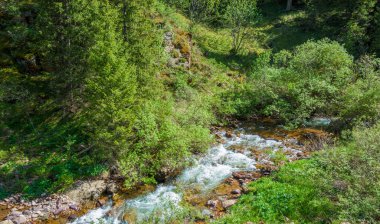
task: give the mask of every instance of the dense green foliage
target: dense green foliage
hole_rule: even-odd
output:
[[[247,77],[247,82],[233,90],[226,97],[226,101],[231,108],[233,113],[243,116],[249,116],[253,114],[277,117],[291,124],[300,124],[311,117],[320,115],[340,117],[345,120],[354,121],[366,119],[372,123],[378,119],[379,91],[379,70],[376,59],[366,56],[356,62],[339,43],[324,39],[316,42],[309,41],[297,47],[291,52],[284,50],[271,56],[270,52],[263,53],[255,60],[251,74]]]
[[[278,172],[271,177],[264,178],[249,185],[250,193],[242,197],[237,205],[232,208],[230,214],[216,222],[219,223],[245,223],[249,221],[255,222],[276,223],[294,222],[299,223],[340,223],[346,221],[357,223],[361,222],[374,223],[378,222],[380,218],[378,210],[380,199],[378,190],[379,184],[379,150],[380,124],[369,129],[357,128],[353,133],[353,141],[319,153],[310,159],[286,165]]]
[[[208,126],[214,119],[210,105],[203,105],[204,96],[200,90],[186,84],[178,86],[178,92],[186,88],[193,95],[178,96],[157,76],[166,62],[161,59],[166,57],[162,47],[163,29],[158,27],[148,16],[159,17],[156,7],[148,8],[158,3],[154,1],[130,1],[126,2],[73,0],[47,4],[46,1],[18,2],[8,1],[2,4],[2,36],[6,43],[2,52],[1,87],[1,129],[3,140],[1,147],[1,180],[8,187],[1,190],[2,197],[9,193],[21,191],[32,196],[37,196],[46,191],[53,192],[70,186],[77,178],[97,175],[114,164],[127,176],[126,187],[141,182],[155,182],[154,176],[160,172],[169,173],[185,165],[186,158],[192,153],[204,150],[210,140]]]
[[[287,1],[260,0],[87,0],[3,0],[0,4],[0,199],[16,192],[28,197],[34,197],[67,189],[78,179],[91,178],[116,167],[125,178],[124,185],[129,188],[141,183],[157,183],[187,165],[189,156],[203,152],[211,142],[209,127],[214,124],[226,124],[230,118],[272,117],[280,120],[290,128],[302,125],[309,119],[320,116],[334,118],[333,126],[349,142],[313,155],[311,159],[287,165],[272,177],[265,178],[250,185],[250,190],[220,223],[244,223],[250,221],[272,223],[293,222],[298,223],[361,222],[379,222],[379,166],[380,100],[380,14],[379,1],[307,0],[293,0],[292,10],[285,10]],[[183,216],[196,212],[189,209]]]
[[[331,37],[334,37],[345,43],[347,48],[356,55],[359,55],[367,52],[380,54],[380,47],[379,49],[380,38],[379,33],[380,3],[375,0],[362,1],[362,0],[347,1],[337,0],[326,1],[316,0],[305,0],[306,6],[310,16],[310,23],[314,24],[315,28],[320,29],[324,32],[329,33]]]

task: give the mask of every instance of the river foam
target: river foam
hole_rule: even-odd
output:
[[[255,147],[258,149],[270,149],[274,152],[280,149],[291,150],[295,150],[285,147],[281,141],[263,139],[257,135],[243,134],[237,135],[233,135],[227,138],[225,132],[221,132],[217,134],[222,137],[224,143],[210,148],[206,154],[201,157],[195,158],[192,166],[186,169],[172,182],[158,186],[155,191],[138,197],[133,199],[126,200],[122,206],[117,208],[112,208],[110,203],[100,208],[96,209],[73,221],[72,224],[83,224],[91,223],[98,224],[102,223],[117,224],[127,224],[128,222],[124,220],[124,216],[133,217],[135,223],[146,222],[164,223],[174,214],[182,210],[181,202],[183,198],[183,192],[188,189],[198,189],[205,192],[209,191],[215,188],[226,178],[232,175],[233,172],[242,171],[253,171],[256,169],[255,164],[261,161],[255,161],[247,147]],[[235,144],[244,149],[237,152],[228,149]]]

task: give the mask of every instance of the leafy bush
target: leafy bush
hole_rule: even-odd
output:
[[[356,81],[343,90],[343,95],[341,101],[339,116],[352,126],[362,122],[366,122],[368,127],[374,124],[380,119],[380,60],[369,56],[362,56],[357,62],[355,67],[356,73]]]
[[[247,82],[237,85],[223,96],[228,112],[240,117],[257,116],[273,116],[281,119],[291,126],[299,125],[311,117],[320,115],[339,117],[347,122],[356,121],[375,123],[380,114],[378,109],[380,104],[379,93],[379,71],[377,59],[370,57],[366,57],[356,62],[338,42],[323,39],[319,41],[309,41],[297,47],[293,52],[283,51],[273,55],[271,64],[270,51],[258,55],[252,66],[253,70],[247,78]]]

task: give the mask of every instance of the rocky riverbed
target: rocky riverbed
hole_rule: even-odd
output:
[[[20,195],[15,195],[0,202],[0,220],[4,220],[0,224],[31,223],[64,223],[71,222],[77,224],[93,222],[118,223],[134,223],[148,220],[154,217],[164,222],[170,214],[183,210],[185,204],[199,210],[203,217],[216,218],[224,214],[230,206],[236,203],[238,198],[247,191],[247,184],[263,176],[268,175],[284,163],[307,157],[311,151],[315,150],[326,142],[331,141],[331,136],[322,130],[303,128],[291,132],[280,128],[268,128],[246,124],[236,128],[216,128],[214,131],[217,143],[204,155],[193,158],[193,165],[180,173],[174,180],[156,187],[142,186],[129,193],[118,194],[120,178],[115,171],[102,176],[95,180],[80,181],[68,191],[63,194],[46,196],[30,201],[24,201]],[[197,221],[202,222],[202,218]]]
[[[118,184],[114,177],[110,176],[110,174],[105,174],[95,180],[79,181],[71,188],[64,193],[60,194],[47,195],[33,200],[27,201],[19,194],[15,195],[0,201],[0,218],[4,220],[1,224],[5,224],[42,223],[65,223],[69,220],[84,214],[85,212],[98,206],[104,205],[108,199],[108,198],[103,195],[111,195],[118,191]]]

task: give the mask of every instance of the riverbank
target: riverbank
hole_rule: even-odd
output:
[[[261,177],[269,174],[285,163],[308,157],[311,151],[315,150],[317,146],[325,142],[331,141],[331,135],[319,129],[303,128],[292,131],[285,130],[275,125],[271,125],[267,122],[262,124],[252,123],[239,123],[237,128],[227,127],[213,129],[216,141],[215,145],[221,144],[225,146],[226,152],[234,156],[230,162],[234,162],[244,157],[254,165],[254,169],[249,170],[241,169],[240,164],[233,164],[231,170],[227,175],[219,177],[220,181],[207,192],[194,188],[184,189],[182,196],[186,204],[201,211],[202,217],[198,221],[220,217],[235,203],[239,197],[247,191],[247,184]],[[79,182],[70,190],[60,195],[52,195],[26,202],[18,195],[9,198],[0,203],[2,215],[1,219],[10,220],[14,223],[66,223],[84,215],[89,211],[98,207],[105,206],[111,198],[113,211],[123,206],[125,200],[132,199],[149,192],[153,192],[156,188],[152,186],[141,186],[129,191],[123,191],[120,179],[115,171],[100,177],[96,180]],[[127,220],[132,218],[124,214],[122,218]],[[249,143],[253,138],[258,144]],[[198,178],[201,174],[197,173],[194,178]],[[226,153],[224,160],[229,158]],[[276,148],[276,152],[270,150]],[[208,168],[214,168],[214,164]],[[201,172],[213,172],[207,170]]]

